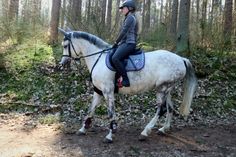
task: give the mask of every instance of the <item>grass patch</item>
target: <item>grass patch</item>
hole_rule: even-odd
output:
[[[47,114],[49,115],[43,116],[45,117],[40,117],[39,120],[40,125],[41,124],[45,124],[49,125],[57,123],[60,121],[60,117],[57,115]]]

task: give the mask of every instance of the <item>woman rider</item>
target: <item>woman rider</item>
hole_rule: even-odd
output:
[[[113,46],[113,48],[117,48],[117,49],[113,51],[112,57],[112,61],[117,71],[119,76],[122,76],[122,86],[128,87],[131,85],[130,84],[124,64],[124,59],[128,57],[133,51],[135,51],[137,39],[138,27],[138,23],[135,16],[135,11],[136,7],[135,6],[135,2],[132,0],[125,0],[119,8],[125,16],[121,30]]]

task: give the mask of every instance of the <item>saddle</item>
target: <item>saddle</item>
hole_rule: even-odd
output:
[[[144,67],[145,63],[145,56],[143,50],[139,49],[136,49],[135,51],[124,60],[124,64],[127,72],[130,71],[138,71],[142,69]],[[115,71],[116,71],[114,67],[113,66],[111,59],[111,54],[109,51],[106,56],[106,65],[110,70]],[[112,51],[114,50],[109,50]]]
[[[137,49],[127,57],[124,61],[125,68],[127,72],[130,71],[138,71],[142,69],[144,67],[145,63],[145,56],[143,50]],[[106,65],[110,70],[115,71],[116,71],[113,65],[111,57],[111,51],[114,51],[112,50],[111,50],[107,53],[106,58]],[[115,86],[114,92],[117,93],[118,93],[119,89],[120,88],[122,87],[121,82],[119,79],[120,77],[116,72],[115,74],[115,78],[114,82]]]

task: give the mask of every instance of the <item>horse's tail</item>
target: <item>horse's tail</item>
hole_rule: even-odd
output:
[[[194,93],[196,89],[197,83],[197,79],[195,75],[194,68],[193,69],[192,65],[188,59],[184,58],[183,59],[186,68],[186,72],[184,84],[184,92],[183,101],[180,107],[180,114],[184,116],[188,116],[190,112],[190,108]]]

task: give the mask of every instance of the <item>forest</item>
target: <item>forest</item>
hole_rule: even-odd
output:
[[[170,134],[160,135],[154,132],[146,143],[138,143],[136,137],[153,116],[156,110],[155,104],[156,94],[153,90],[136,95],[116,95],[115,99],[119,130],[113,147],[106,145],[102,142],[103,132],[110,126],[107,117],[107,108],[105,100],[96,110],[93,129],[86,136],[80,137],[77,133],[88,110],[88,105],[92,102],[93,90],[89,72],[83,60],[78,64],[72,62],[70,67],[63,70],[57,68],[63,52],[62,42],[64,37],[57,28],[61,28],[67,31],[83,31],[94,35],[113,45],[119,33],[124,18],[119,9],[124,0],[0,0],[0,148],[0,156],[115,156],[236,156],[236,150],[236,124],[236,0],[134,0],[136,4],[136,16],[139,25],[138,40],[137,46],[147,52],[161,49],[170,51],[189,59],[193,65],[198,81],[198,85],[192,103],[190,117],[186,120],[180,115],[178,110],[183,96],[182,81],[177,86],[172,93],[172,98],[175,105],[173,123]],[[157,131],[161,123],[153,128]],[[16,147],[11,153],[10,147]],[[18,141],[14,137],[19,137]]]

